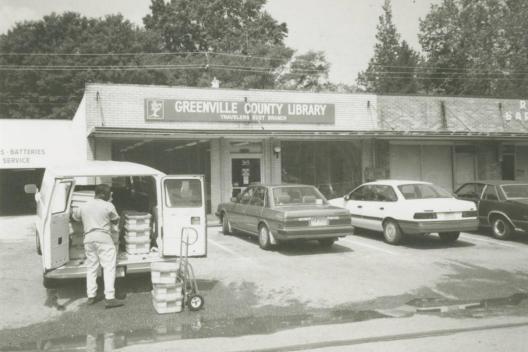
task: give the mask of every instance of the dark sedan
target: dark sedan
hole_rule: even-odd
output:
[[[515,231],[528,232],[528,182],[510,181],[501,180],[499,181],[477,181],[464,184],[455,192],[458,198],[466,200],[474,201],[478,207],[479,221],[481,226],[491,226],[493,236],[499,239],[508,239]]]
[[[330,205],[322,194],[314,186],[306,185],[254,185],[249,187],[241,194],[227,203],[219,204],[216,214],[221,219],[223,234],[229,234],[236,230],[257,236],[260,248],[267,249],[274,245],[284,241],[297,240],[318,240],[322,246],[331,246],[337,239],[353,233],[350,214],[347,210]]]

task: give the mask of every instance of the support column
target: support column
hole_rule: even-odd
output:
[[[218,205],[222,202],[222,171],[221,167],[222,163],[221,156],[221,144],[220,139],[210,140],[210,161],[211,163],[210,168],[211,200],[211,210],[213,214],[216,210]]]

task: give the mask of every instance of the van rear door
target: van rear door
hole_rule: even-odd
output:
[[[71,196],[75,183],[73,179],[56,179],[52,191],[44,225],[43,241],[42,246],[42,251],[45,271],[60,267],[69,261],[69,234],[70,202]]]
[[[205,207],[204,180],[203,176],[186,176],[166,176],[161,179],[162,205],[161,203],[162,215],[162,254],[166,256],[179,256],[180,254],[182,237],[184,228],[194,228],[196,235],[191,235],[188,241],[193,242],[189,245],[188,252],[188,256],[205,256],[207,249],[206,216]]]

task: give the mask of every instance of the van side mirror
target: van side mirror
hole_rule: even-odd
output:
[[[24,192],[27,194],[34,194],[38,192],[38,188],[37,187],[35,184],[26,184],[24,187]]]

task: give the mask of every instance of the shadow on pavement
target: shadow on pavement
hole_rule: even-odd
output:
[[[472,247],[476,245],[473,243],[459,239],[455,242],[451,243],[447,243],[442,241],[437,234],[428,234],[426,235],[405,235],[402,240],[400,246],[413,249],[432,250],[436,249],[457,248]],[[356,231],[352,237],[356,236],[378,241],[384,243],[389,249],[393,246],[384,242],[383,233],[365,230],[361,230],[361,232]]]

